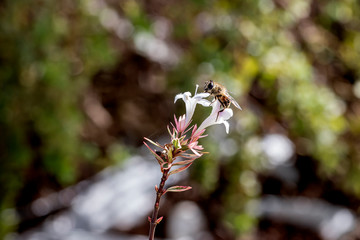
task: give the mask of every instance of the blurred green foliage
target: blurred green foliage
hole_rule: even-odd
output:
[[[217,139],[225,140],[215,133],[216,138],[203,140],[205,146],[210,153],[207,159],[195,166],[194,175],[211,194],[218,175],[217,169],[225,168],[227,184],[224,196],[224,219],[235,231],[240,232],[251,230],[253,220],[250,216],[244,217],[244,208],[247,202],[259,194],[259,183],[253,175],[266,170],[266,160],[261,149],[261,137],[277,129],[286,134],[296,145],[296,154],[310,156],[319,162],[319,174],[324,178],[334,182],[336,186],[352,194],[359,196],[359,182],[355,180],[360,173],[358,164],[359,158],[358,144],[356,140],[357,132],[352,131],[359,120],[359,94],[353,94],[359,79],[360,47],[355,43],[360,36],[358,30],[360,6],[354,1],[283,1],[261,0],[256,1],[218,1],[201,5],[188,3],[187,7],[194,12],[188,19],[192,24],[187,25],[186,34],[176,35],[177,39],[187,44],[183,62],[174,71],[172,77],[179,82],[183,79],[194,79],[200,83],[208,78],[212,78],[225,84],[234,96],[244,96],[238,101],[243,105],[246,96],[248,103],[241,113],[236,113],[238,133],[233,133],[230,137],[236,140],[238,152],[230,157],[218,155],[222,147],[213,143]],[[171,14],[172,22],[179,22],[190,13]],[[224,160],[219,162],[212,159]]]
[[[1,154],[0,180],[1,188],[0,209],[13,207],[20,190],[26,185],[30,176],[35,178],[44,173],[54,177],[62,184],[70,184],[77,180],[79,159],[93,159],[93,147],[89,144],[82,142],[79,135],[82,129],[83,115],[79,109],[79,99],[92,75],[101,67],[108,66],[114,62],[114,52],[109,46],[108,35],[100,25],[97,18],[90,16],[84,9],[82,2],[66,1],[38,1],[32,2],[20,0],[1,2],[0,9],[0,61],[1,65],[0,72],[0,126],[1,138],[0,142]],[[4,233],[2,229],[0,236]]]
[[[245,206],[260,194],[261,188],[257,175],[267,169],[267,161],[261,149],[261,139],[266,133],[282,132],[294,143],[297,156],[308,156],[318,163],[319,175],[347,193],[360,197],[360,153],[358,139],[360,132],[360,17],[360,6],[356,0],[333,1],[298,0],[288,1],[258,0],[232,1],[228,0],[210,1],[139,1],[133,0],[117,1],[41,1],[9,0],[0,4],[0,88],[0,130],[1,136],[0,145],[1,209],[11,207],[29,178],[44,174],[52,176],[63,185],[75,182],[79,173],[78,166],[85,160],[101,161],[101,148],[80,138],[85,122],[84,111],[81,107],[81,100],[97,71],[112,68],[117,60],[121,69],[124,60],[122,54],[128,52],[136,52],[149,60],[150,70],[144,70],[144,79],[135,78],[130,81],[155,83],[159,94],[193,91],[195,82],[202,87],[205,80],[211,79],[222,82],[245,110],[236,112],[230,136],[225,136],[213,129],[202,142],[209,154],[195,164],[191,170],[194,181],[200,182],[204,190],[199,193],[205,199],[222,187],[220,220],[238,235],[252,230],[256,220],[245,212]],[[163,44],[176,48],[171,56],[178,60],[172,65],[157,59],[161,52],[150,48]],[[109,145],[106,151],[111,163],[127,156],[124,146],[117,143]],[[230,145],[238,151],[229,154],[221,150]],[[123,70],[130,72],[142,67],[134,63],[134,68]],[[195,122],[200,122],[205,114],[196,116]],[[122,77],[112,75],[114,83]],[[227,183],[222,185],[217,181],[222,178]],[[159,75],[158,64],[163,74]]]

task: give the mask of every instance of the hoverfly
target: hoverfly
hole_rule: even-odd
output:
[[[241,110],[243,109],[240,106],[233,97],[231,97],[226,88],[222,85],[212,80],[210,80],[205,82],[204,91],[206,93],[210,93],[210,95],[214,96],[215,100],[219,101],[222,107],[222,108],[218,113],[216,120],[217,121],[220,112],[223,112],[225,109],[230,107],[231,103],[233,103],[235,107],[236,107]]]

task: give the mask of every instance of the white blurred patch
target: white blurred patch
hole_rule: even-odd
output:
[[[235,155],[238,150],[238,145],[235,140],[234,140],[230,138],[228,139],[223,140],[225,141],[220,142],[220,148],[222,155],[227,156],[229,157]]]
[[[357,80],[355,84],[354,83],[353,91],[354,95],[358,98],[360,99],[360,80]]]
[[[196,18],[196,20],[195,25],[200,32],[204,34],[205,33],[209,32],[214,28],[215,22],[214,17],[210,14],[206,12],[201,12]]]
[[[134,28],[130,21],[126,19],[119,16],[117,12],[114,9],[106,7],[101,10],[100,15],[99,14],[101,24],[107,29],[115,32],[117,36],[121,39],[125,39],[129,37],[130,37],[134,30]]]
[[[146,56],[152,60],[161,64],[170,65],[172,66],[177,64],[179,60],[178,53],[173,49],[167,43],[161,39],[157,38],[152,34],[148,32],[140,32],[135,35],[134,40],[135,47],[138,52]]]
[[[346,232],[350,231],[355,225],[354,217],[352,213],[348,210],[346,209],[343,209],[336,211],[331,218],[324,220],[321,224],[320,231],[322,236],[326,239],[338,239]]]
[[[354,214],[349,209],[331,204],[322,200],[303,197],[281,197],[273,195],[268,195],[263,197],[260,201],[250,202],[247,207],[248,212],[258,217],[265,217],[297,226],[299,226],[313,230],[317,232],[326,240],[332,240],[341,239],[342,236],[352,231],[356,225],[356,219]]]
[[[280,134],[268,134],[263,138],[262,143],[262,147],[265,154],[268,158],[270,164],[274,166],[282,165],[288,163],[294,153],[294,146],[292,142],[285,136]]]
[[[169,222],[167,227],[167,231],[169,235],[170,239],[183,240],[194,240],[207,239],[211,240],[213,238],[205,232],[205,225],[206,227],[205,217],[198,205],[191,201],[184,201],[179,203],[175,206],[171,212],[168,220]]]
[[[158,17],[154,22],[152,26],[154,30],[155,36],[159,38],[160,39],[165,39],[171,36],[173,29],[172,23],[167,19],[163,17]]]

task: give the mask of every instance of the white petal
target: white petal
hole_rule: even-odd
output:
[[[193,95],[189,92],[186,92],[184,93],[185,97],[186,98],[192,97],[190,96]]]
[[[211,106],[211,104],[210,106],[211,102],[205,99],[202,99],[198,101],[198,104],[202,104],[200,105],[207,107]]]
[[[189,123],[192,118],[193,115],[196,107],[196,102],[188,101],[186,103],[186,124]]]
[[[196,98],[205,98],[211,95],[209,94],[211,93],[201,93],[197,94],[193,97]]]
[[[233,116],[233,110],[229,108],[226,109],[222,112],[219,113],[219,120],[221,117],[221,120],[225,121],[229,119]]]
[[[196,133],[212,125],[219,124],[224,124],[226,132],[228,133],[229,131],[229,123],[225,120],[227,120],[233,116],[233,112],[232,109],[228,108],[221,112],[219,112],[220,110],[220,105],[219,101],[215,101],[212,105],[213,108],[211,113],[208,118],[206,118],[197,130]]]
[[[226,132],[228,135],[229,131],[229,123],[227,121],[223,121],[223,123],[225,127]]]
[[[216,115],[212,114],[209,117],[204,120],[196,131],[196,133],[197,133],[206,128],[212,125],[220,123],[221,122],[215,122],[216,118]]]
[[[219,101],[215,101],[214,103],[213,101],[212,108],[213,106],[212,110],[211,115],[214,115],[216,113],[217,114],[220,110],[220,106],[221,106]]]
[[[230,110],[231,112],[229,112],[225,110],[223,112],[219,113],[220,107],[220,103],[219,101],[215,101],[213,105],[211,102],[203,98],[206,98],[211,94],[207,93],[201,93],[197,94],[198,85],[197,84],[194,97],[191,97],[191,93],[190,92],[186,92],[181,94],[177,94],[175,97],[174,101],[175,103],[178,99],[182,99],[185,103],[186,109],[186,114],[185,123],[186,125],[190,122],[192,118],[197,104],[201,104],[203,106],[207,106],[205,107],[211,106],[213,107],[212,111],[210,115],[200,126],[203,126],[202,130],[203,129],[210,125],[223,123],[221,122],[231,117],[232,116],[232,110]],[[199,131],[202,129],[198,130]]]
[[[179,99],[182,98],[183,100],[184,96],[183,94],[178,94],[175,96],[174,103]]]
[[[174,103],[179,99],[183,99],[184,101],[188,99],[191,95],[191,94],[190,92],[186,92],[182,94],[178,94],[175,96]]]

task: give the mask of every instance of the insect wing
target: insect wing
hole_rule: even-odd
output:
[[[231,96],[228,94],[227,93],[229,100],[230,98],[230,100],[234,105],[236,107],[241,110],[242,110],[242,109],[235,99]]]

